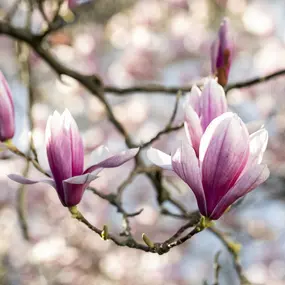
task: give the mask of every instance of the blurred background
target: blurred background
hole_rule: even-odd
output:
[[[183,86],[200,81],[210,74],[210,46],[225,15],[229,18],[235,43],[235,50],[229,83],[239,82],[285,68],[285,2],[281,0],[96,0],[92,1],[69,1],[69,7],[73,12],[68,15],[71,23],[48,37],[49,48],[61,63],[85,75],[98,74],[106,85],[121,87],[158,83],[167,86]],[[220,241],[210,232],[204,231],[183,245],[162,256],[117,246],[110,241],[103,241],[83,225],[72,219],[66,208],[62,207],[55,191],[48,186],[41,184],[26,187],[26,216],[30,240],[24,240],[18,218],[17,209],[19,185],[7,179],[9,173],[22,173],[25,169],[25,161],[7,152],[1,152],[0,168],[0,284],[23,285],[81,285],[90,284],[107,285],[114,284],[131,285],[186,285],[213,284],[214,272],[213,266],[215,254],[220,250],[220,285],[240,284],[233,266],[232,259]],[[264,158],[271,170],[271,177],[262,187],[252,192],[236,207],[222,217],[217,224],[218,228],[230,234],[231,238],[242,245],[240,257],[245,276],[254,284],[285,285],[285,163],[284,139],[285,119],[285,75],[266,82],[247,88],[230,90],[227,97],[230,108],[239,114],[250,127],[264,124],[270,135],[269,146]],[[14,96],[16,112],[16,134],[13,143],[23,151],[27,151],[29,140],[28,135],[31,125],[28,117],[30,102],[34,141],[42,168],[48,169],[44,143],[44,134],[47,117],[56,109],[61,112],[67,107],[78,122],[84,141],[87,164],[91,150],[104,143],[115,152],[126,148],[123,138],[106,118],[104,107],[96,97],[89,93],[73,79],[67,76],[58,77],[33,51],[28,51],[26,46],[7,36],[0,35],[0,68],[7,78]],[[123,96],[107,95],[116,116],[129,132],[136,143],[146,142],[166,125],[174,107],[175,95],[145,93],[141,92]],[[144,208],[143,212],[130,221],[134,235],[139,241],[144,231],[152,240],[161,241],[171,236],[182,224],[180,220],[160,214],[155,192],[145,175],[138,175],[124,192],[123,203],[127,211],[132,212]],[[106,224],[113,233],[120,234],[122,227],[121,216],[114,207],[87,190],[79,207],[91,222],[101,228]],[[126,178],[135,164],[131,161],[121,167],[106,171],[92,184],[103,193],[113,193]],[[165,179],[173,196],[190,211],[197,209],[195,199],[186,185],[170,173],[165,173]],[[44,21],[39,11],[29,13],[26,2],[21,0],[10,20],[14,26],[24,27],[30,14],[32,31],[38,34],[42,29]],[[183,130],[164,136],[154,143],[155,147],[170,153],[184,135]],[[13,8],[14,1],[0,0],[0,18]],[[183,121],[181,98],[174,125]],[[28,177],[42,177],[32,166],[28,172]],[[46,0],[45,6],[48,12],[50,2]],[[31,77],[27,81],[27,66]],[[174,211],[170,205],[165,205]]]

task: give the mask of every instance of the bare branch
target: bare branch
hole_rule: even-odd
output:
[[[28,225],[26,217],[25,196],[25,185],[21,185],[18,190],[17,195],[17,208],[16,206],[19,221],[23,236],[25,240],[29,241],[30,239],[29,234]],[[30,162],[28,161],[26,161],[26,165],[22,173],[25,178],[28,174],[30,166]]]
[[[170,95],[174,95],[178,93],[177,92],[181,91],[182,92],[189,92],[191,89],[192,85],[186,86],[177,86],[169,87],[157,84],[147,84],[149,85],[141,86],[136,86],[125,88],[121,88],[110,86],[105,86],[104,91],[108,93],[111,93],[115,95],[129,95],[133,93],[162,93]],[[202,84],[197,84],[200,85]]]
[[[225,87],[225,91],[226,93],[231,90],[240,88],[249,87],[253,85],[265,82],[285,74],[285,69],[279,71],[266,75],[267,76],[258,77],[248,80],[231,84]]]
[[[215,254],[214,261],[214,269],[215,273],[214,278],[214,284],[212,285],[219,285],[219,275],[221,268],[221,266],[219,262],[219,257],[221,253],[221,251],[219,251]]]
[[[235,268],[241,283],[239,284],[244,285],[252,285],[243,273],[241,263],[240,265],[239,257],[240,245],[228,240],[227,239],[222,232],[215,228],[215,227],[212,227],[208,228],[208,230],[213,233],[216,237],[220,239],[220,240],[225,246],[231,255],[234,263],[234,266]]]

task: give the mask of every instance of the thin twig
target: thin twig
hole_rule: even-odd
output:
[[[113,235],[109,233],[107,236],[104,236],[104,239],[109,239],[113,241],[116,245],[120,246],[124,246],[141,250],[147,252],[156,253],[160,255],[167,253],[171,248],[178,246],[182,244],[191,238],[196,234],[208,227],[209,226],[203,222],[205,221],[202,218],[200,221],[191,232],[179,239],[170,243],[166,240],[165,242],[159,243],[153,243],[149,240],[148,245],[144,245],[135,241],[132,236],[127,236],[127,238],[123,240],[119,240]],[[76,207],[70,207],[69,210],[74,218],[86,225],[90,229],[102,237],[104,231],[92,225],[82,214]],[[150,239],[146,238],[145,241]],[[154,246],[150,246],[151,243]]]
[[[228,240],[221,231],[213,227],[211,227],[207,229],[215,235],[215,236],[219,238],[219,239],[225,246],[231,255],[234,263],[234,266],[235,268],[241,283],[241,285],[251,285],[252,283],[247,279],[243,273],[239,258],[240,245]]]
[[[105,86],[104,90],[108,93],[111,93],[115,95],[129,95],[133,93],[163,93],[167,95],[174,95],[180,90],[183,92],[188,92],[192,89],[193,84],[186,86],[172,86],[170,87],[162,85],[156,84],[149,84],[144,86],[134,86],[126,88],[120,88],[112,86]],[[225,88],[226,93],[231,90],[237,88],[242,88],[247,87],[267,81],[279,76],[285,75],[285,69],[281,69],[281,70],[271,73],[265,76],[257,77],[252,79],[234,83],[228,84]],[[198,86],[202,85],[201,83],[197,83]]]
[[[271,73],[265,76],[257,77],[252,79],[230,84],[224,88],[226,93],[231,90],[240,88],[249,87],[253,85],[265,82],[285,74],[285,69],[283,69],[276,72]]]
[[[184,225],[171,237],[167,240],[166,239],[166,243],[171,243],[173,242],[182,235],[185,231],[191,227],[195,226],[199,221],[201,218],[201,216],[198,212],[197,214],[193,214],[192,218]]]
[[[163,135],[168,134],[172,132],[180,130],[182,127],[183,129],[184,123],[182,123],[178,125],[173,127],[166,128],[160,131],[152,138],[148,141],[140,145],[140,148],[145,148],[152,144],[153,142],[157,140]]]
[[[28,225],[26,217],[25,204],[25,185],[21,185],[18,190],[17,195],[17,207],[16,207],[18,215],[18,218],[22,232],[24,239],[28,241],[30,240],[29,234]],[[28,174],[30,166],[30,162],[28,161],[26,161],[26,165],[22,173],[25,178]]]
[[[32,163],[36,169],[48,177],[51,175],[44,170],[42,168],[37,161],[19,150],[16,146],[9,144],[7,144],[7,148],[12,152],[17,155],[24,158]]]
[[[56,9],[55,10],[51,20],[48,18],[44,10],[43,4],[44,3],[40,1],[38,5],[39,9],[39,10],[47,24],[47,27],[45,31],[41,34],[41,38],[43,39],[48,35],[53,32],[57,31],[59,29],[64,27],[65,25],[66,24],[62,24],[58,19],[60,10],[64,2],[64,0],[58,0]]]
[[[5,21],[9,22],[14,16],[17,11],[18,7],[21,2],[21,0],[16,0],[13,4],[11,8],[9,10],[4,17],[4,21]]]
[[[215,271],[214,280],[214,284],[212,285],[219,285],[219,275],[221,268],[221,266],[219,262],[219,257],[221,253],[221,251],[219,251],[215,254],[214,261],[214,273]]]

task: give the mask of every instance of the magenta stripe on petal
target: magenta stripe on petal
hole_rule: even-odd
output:
[[[205,85],[205,86],[202,92],[200,101],[201,113],[201,125],[203,129],[204,132],[208,126],[211,122],[212,120],[226,112],[227,112],[227,104],[226,100],[225,93],[221,85],[220,85],[213,79],[209,79]]]
[[[182,143],[181,147],[177,149],[177,150],[172,157],[172,163],[173,169],[178,176],[186,183],[187,183],[192,190],[196,197],[196,198],[200,212],[204,215],[207,215],[206,205],[205,204],[205,200],[201,178],[201,172],[199,166],[199,162],[196,156],[194,149],[187,143]]]
[[[11,91],[5,78],[1,71],[0,72],[0,141],[5,141],[9,139],[13,138],[15,130],[14,106],[14,105]]]
[[[260,165],[256,165],[243,174],[243,175],[221,200],[217,205],[213,211],[210,216],[211,219],[218,219],[224,212],[228,207],[240,198],[257,187],[265,181],[269,176],[269,170],[267,165],[262,164]]]
[[[64,196],[65,206],[69,207],[77,205],[81,200],[84,192],[86,188],[90,183],[91,182],[97,178],[98,178],[97,174],[101,171],[97,169],[96,173],[94,173],[90,174],[90,173],[78,176],[73,177],[63,181]]]
[[[202,168],[202,178],[207,204],[208,212],[211,212],[220,199],[221,199],[234,184],[242,172],[247,162],[249,153],[249,137],[248,132],[243,122],[235,115],[229,115],[226,113],[219,117],[210,124],[203,136],[200,147],[200,159],[202,159],[201,170]]]
[[[63,114],[63,120],[65,125],[66,123],[67,131],[69,132],[70,138],[70,142],[72,158],[72,176],[76,176],[82,174],[84,165],[84,151],[82,139],[78,129],[78,127],[74,119],[66,108]]]
[[[185,120],[184,125],[187,138],[189,142],[193,147],[195,151],[197,156],[199,155],[199,148],[200,142],[203,132],[200,121],[198,115],[191,106],[186,106],[185,109]]]

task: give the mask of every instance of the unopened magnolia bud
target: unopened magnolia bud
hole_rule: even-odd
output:
[[[224,87],[227,83],[232,60],[233,46],[233,42],[229,30],[229,24],[228,19],[224,19],[221,24],[218,35],[217,39],[213,43],[211,47],[211,55],[212,73],[218,77],[218,83]]]

